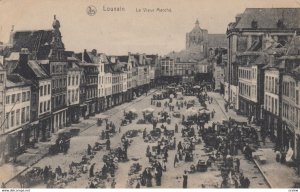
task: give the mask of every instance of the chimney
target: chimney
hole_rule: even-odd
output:
[[[29,50],[26,48],[22,48],[20,53],[19,54],[19,65],[22,66],[26,65],[28,64],[29,56]]]
[[[82,54],[82,62],[86,61],[84,60],[84,56],[87,52],[87,50],[85,48],[84,51]]]
[[[92,53],[94,56],[97,56],[97,51],[98,50],[94,49],[93,48]]]
[[[139,54],[139,63],[142,64],[143,64],[143,55],[141,54]]]

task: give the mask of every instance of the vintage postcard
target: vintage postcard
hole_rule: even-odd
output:
[[[0,0],[0,189],[25,188],[31,189],[112,188],[178,188],[240,189],[245,188],[265,189],[280,188],[299,188],[300,181],[300,0],[292,0],[134,0]]]

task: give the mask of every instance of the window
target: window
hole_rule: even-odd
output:
[[[43,86],[40,86],[40,96],[43,96]]]
[[[72,85],[76,84],[75,83],[75,78],[76,77],[72,76]]]
[[[69,75],[68,80],[68,86],[70,86],[71,78]]]
[[[19,93],[17,94],[17,98],[16,102],[22,101],[21,100],[21,93]]]
[[[296,90],[296,104],[299,105],[299,90]]]
[[[30,91],[27,91],[27,101],[30,101]]]
[[[47,105],[45,100],[44,105],[44,110],[45,112],[47,108],[46,104]]]
[[[75,96],[74,90],[72,90],[72,102],[74,102]]]
[[[44,95],[47,95],[47,85],[45,85],[44,88]]]
[[[9,126],[9,113],[6,113],[6,127],[8,130]]]
[[[3,83],[4,81],[4,74],[0,74],[0,83]]]
[[[14,127],[14,123],[15,117],[14,116],[15,114],[14,113],[16,112],[12,111],[11,114],[11,127]]]
[[[48,95],[50,95],[51,87],[49,83],[48,86]]]
[[[25,108],[26,107],[22,108],[21,118],[21,122],[22,124],[25,123]]]
[[[12,101],[10,102],[15,103],[15,94],[13,94],[12,97]]]
[[[23,92],[22,95],[22,102],[25,102],[26,100],[26,92]]]
[[[44,112],[43,111],[43,105],[44,104],[40,103],[40,113]]]
[[[26,121],[29,121],[30,113],[30,107],[28,105],[26,108],[27,113],[26,114]]]
[[[20,110],[19,108],[16,112],[16,125],[18,126],[20,123]]]
[[[47,109],[49,112],[50,108],[50,100],[48,100]]]
[[[6,104],[9,104],[10,102],[10,96],[6,96]]]
[[[76,79],[76,85],[78,85],[78,80],[79,78],[77,74]]]

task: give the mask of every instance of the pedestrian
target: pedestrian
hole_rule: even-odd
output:
[[[180,140],[177,146],[177,151],[179,151],[183,149],[181,142]]]
[[[175,127],[175,133],[178,133],[178,124],[176,122]]]
[[[90,168],[89,173],[89,177],[91,177],[89,178],[94,177],[94,171],[95,163],[93,163]]]
[[[91,153],[92,149],[92,148],[90,144],[88,144],[87,153],[87,155],[91,155],[92,151]]]
[[[153,177],[151,173],[149,168],[147,168],[146,175],[146,186],[148,187],[152,187],[152,179]]]
[[[44,181],[45,184],[48,182],[49,170],[48,166],[45,166],[43,173]]]
[[[140,181],[138,181],[136,187],[134,188],[140,188],[140,184],[141,186]]]
[[[112,179],[111,188],[115,188],[116,184],[116,182],[114,178]]]
[[[175,154],[174,161],[174,167],[175,169],[176,165],[179,161],[177,155],[178,154]]]
[[[188,178],[187,171],[184,171],[183,180],[183,188],[187,188],[188,182]]]
[[[240,159],[238,158],[236,158],[236,172],[239,172],[240,170]]]
[[[146,157],[149,157],[150,150],[150,146],[148,144],[146,151]]]
[[[93,181],[91,181],[89,187],[90,188],[96,188],[96,187]]]
[[[146,127],[143,132],[143,139],[145,139],[147,135]]]
[[[168,161],[168,150],[166,149],[164,154],[164,158],[167,163]]]
[[[157,146],[157,155],[160,155],[161,150],[161,146],[159,142]]]
[[[111,145],[110,140],[109,138],[106,142],[106,150],[110,150],[110,143]]]

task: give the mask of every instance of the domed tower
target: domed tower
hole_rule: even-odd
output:
[[[56,19],[56,15],[54,15],[54,20],[52,24],[53,29],[52,33],[51,50],[49,56],[50,57],[53,59],[58,60],[64,59],[64,45],[62,41],[62,38],[60,30],[60,24],[59,20]]]
[[[200,28],[198,18],[195,23],[195,25],[191,32],[187,33],[186,36],[186,46],[187,50],[188,48],[202,45],[202,43],[206,41],[207,37],[207,30],[202,29]]]

